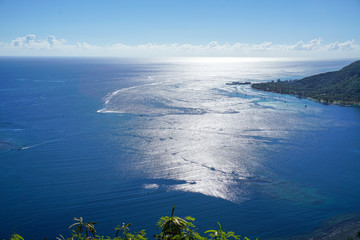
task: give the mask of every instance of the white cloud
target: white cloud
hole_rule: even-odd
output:
[[[355,44],[355,40],[350,40],[352,41],[348,41],[341,43],[337,42],[329,44],[328,47],[329,50],[353,50],[357,48],[358,46],[359,48],[359,46]]]
[[[78,42],[76,45],[77,48],[82,49],[92,49],[96,48],[96,46],[92,46],[89,44],[85,42],[81,43]]]
[[[51,48],[61,47],[66,41],[62,39],[60,40],[56,39],[55,36],[51,35],[50,34],[47,38],[47,43],[45,40],[44,42],[46,46],[46,47]]]
[[[29,34],[24,37],[19,37],[12,41],[11,44],[12,46],[17,47],[33,47],[34,43],[34,40],[36,36],[32,34]]]
[[[257,44],[241,43],[242,42],[230,43],[220,43],[216,41],[212,41],[206,44],[180,44],[176,43],[162,44],[151,43],[135,45],[128,45],[121,43],[110,45],[99,46],[84,42],[80,43],[72,44],[67,43],[64,39],[58,39],[54,36],[50,35],[43,39],[39,39],[32,33],[22,37],[18,37],[9,43],[0,42],[0,55],[28,55],[35,56],[39,55],[44,56],[108,56],[131,57],[152,57],[157,56],[162,57],[171,56],[169,57],[180,56],[212,56],[235,57],[299,57],[360,57],[360,45],[356,44],[355,40],[327,44],[323,44],[322,39],[318,38],[306,42],[300,41],[294,44],[275,44],[271,42],[265,42]]]
[[[305,43],[302,41],[300,41],[294,45],[286,46],[285,45],[285,49],[301,51],[303,50],[307,51],[316,50],[320,48],[321,48],[321,44],[322,40],[319,38],[311,40],[307,43]]]
[[[65,40],[61,39],[60,40],[56,39],[53,35],[50,35],[45,39],[36,40],[36,36],[33,34],[28,34],[28,35],[21,37],[19,37],[12,41],[9,45],[10,47],[26,49],[44,49],[61,48],[61,47],[65,42]]]

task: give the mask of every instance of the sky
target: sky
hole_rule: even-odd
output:
[[[240,57],[299,57],[322,58],[360,58],[360,0],[160,0],[12,0],[0,0],[0,56],[106,56],[129,57],[181,57],[185,56]]]

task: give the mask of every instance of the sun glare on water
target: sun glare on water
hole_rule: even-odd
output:
[[[206,58],[204,59],[195,59],[191,62],[173,64],[170,71],[161,72],[155,75],[144,77],[143,84],[132,87],[116,90],[108,95],[104,100],[104,107],[97,112],[104,113],[130,114],[136,116],[140,116],[138,128],[131,130],[131,134],[137,135],[137,142],[128,148],[135,148],[141,157],[138,163],[134,165],[133,171],[150,179],[165,179],[178,180],[179,184],[165,186],[169,190],[173,190],[195,192],[236,202],[247,200],[249,196],[248,185],[257,182],[266,182],[266,170],[262,164],[264,151],[269,143],[281,141],[287,136],[288,132],[285,125],[280,124],[281,115],[275,109],[283,109],[285,113],[294,111],[294,105],[282,104],[276,98],[266,99],[263,94],[254,90],[248,85],[230,86],[225,83],[241,79],[246,81],[264,76],[262,71],[268,71],[272,63],[268,62],[268,68],[262,70],[260,66],[264,66],[264,60],[258,59],[249,63],[248,59],[216,58]],[[145,188],[152,188],[151,182]]]

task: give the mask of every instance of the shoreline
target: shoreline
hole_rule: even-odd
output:
[[[258,91],[274,93],[278,94],[291,96],[295,97],[299,99],[306,99],[319,103],[326,105],[331,105],[349,107],[360,107],[360,102],[345,102],[347,103],[340,101],[326,101],[322,99],[318,99],[307,96],[291,94],[289,93],[285,93],[277,91],[273,91],[255,88],[254,89],[251,85],[251,88]]]

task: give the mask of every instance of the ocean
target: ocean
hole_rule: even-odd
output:
[[[156,221],[162,216],[169,215],[174,204],[177,217],[193,216],[198,232],[217,228],[220,221],[223,229],[254,239],[284,239],[310,233],[324,225],[329,219],[360,213],[360,108],[324,104],[291,96],[253,90],[249,85],[226,85],[234,81],[257,82],[296,79],[323,72],[339,70],[353,60],[307,60],[264,58],[183,58],[161,59],[0,57],[0,239],[7,238],[15,231],[27,239],[55,239],[58,235],[70,236],[69,226],[75,217],[83,217],[85,221],[97,221],[96,229],[100,235],[115,236],[115,226],[132,222],[131,231],[146,229],[148,238],[157,233]]]

